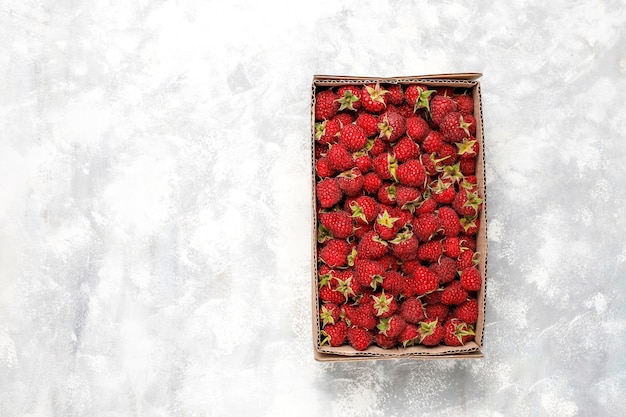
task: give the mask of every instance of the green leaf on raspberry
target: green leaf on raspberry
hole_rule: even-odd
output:
[[[384,289],[379,297],[375,296],[372,296],[372,297],[374,301],[374,307],[377,311],[377,315],[379,316],[389,311],[390,306],[391,302],[394,298],[390,296],[388,299],[386,295],[385,296]]]
[[[385,209],[382,214],[378,216],[377,221],[377,223],[383,226],[390,228],[392,228],[395,222],[399,220],[399,218],[395,217],[391,217],[388,212],[389,211]]]
[[[357,110],[353,107],[353,103],[359,101],[359,97],[353,94],[351,91],[347,90],[342,97],[334,101],[340,103],[340,106],[338,111],[343,111],[341,110],[348,109],[353,111]]]
[[[463,343],[463,337],[474,335],[475,335],[475,333],[472,325],[469,325],[465,323],[461,323],[455,326],[455,331],[454,333],[460,343]]]
[[[322,327],[326,326],[328,324],[334,324],[335,322],[332,313],[326,306],[322,305],[320,315],[321,320],[322,318]]]
[[[366,86],[366,90],[370,96],[373,102],[377,102],[384,103],[384,95],[390,92],[387,90],[382,89],[379,83],[377,82],[375,86],[375,87]]]
[[[348,277],[347,279],[343,280],[337,279],[338,285],[336,289],[336,291],[337,291],[344,295],[346,300],[346,302],[351,294],[352,296],[356,295],[351,287],[351,283],[352,277]]]
[[[464,177],[461,171],[460,166],[460,162],[455,163],[457,164],[451,165],[445,165],[443,168],[441,178],[444,179],[450,179],[455,182],[460,182]]]
[[[327,228],[320,224],[318,228],[318,232],[317,239],[319,243],[323,243],[333,238],[332,234],[330,232]]]
[[[330,289],[330,283],[333,278],[332,272],[331,274],[330,272],[326,274],[320,276],[319,283],[319,287],[320,289],[325,286],[328,286]]]
[[[435,90],[424,90],[423,91],[421,87],[417,87],[420,92],[419,98],[416,100],[415,105],[413,110],[415,114],[420,108],[425,108],[430,114],[429,98],[434,92],[435,94]]]

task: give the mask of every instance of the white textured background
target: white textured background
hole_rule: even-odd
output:
[[[626,132],[626,6],[623,1],[480,2],[332,1],[54,1],[8,0],[0,4],[0,417],[144,416],[626,416],[626,187],[624,183]],[[484,359],[471,361],[389,361],[352,364],[321,364],[313,361],[310,322],[310,86],[313,74],[394,76],[467,71],[482,72],[489,209],[489,278]]]

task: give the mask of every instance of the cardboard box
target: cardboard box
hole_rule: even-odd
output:
[[[476,73],[460,73],[458,74],[447,74],[382,78],[376,77],[362,77],[317,75],[313,77],[311,101],[312,186],[312,212],[313,218],[311,235],[312,240],[312,322],[314,358],[319,361],[343,361],[405,359],[439,359],[478,358],[482,357],[485,316],[485,310],[487,275],[487,221],[486,212],[487,206],[485,180],[484,146],[480,84],[478,80],[482,74]],[[318,91],[331,87],[335,90],[342,85],[363,85],[377,82],[381,84],[399,84],[406,87],[412,84],[422,84],[428,87],[447,87],[468,89],[474,98],[474,116],[476,120],[476,138],[479,144],[479,152],[477,157],[476,170],[479,196],[484,200],[480,212],[480,226],[476,238],[476,250],[479,254],[478,268],[482,278],[482,287],[476,294],[479,310],[478,320],[474,326],[475,340],[458,347],[443,346],[427,347],[421,345],[384,349],[373,344],[363,351],[358,351],[348,345],[333,347],[321,344],[322,339],[319,312],[320,304],[318,278],[318,243],[317,239],[319,220],[317,216],[315,150],[315,98]]]

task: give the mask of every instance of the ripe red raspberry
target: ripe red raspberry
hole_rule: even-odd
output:
[[[382,86],[378,83],[374,84],[367,84],[362,87],[361,95],[362,105],[363,108],[371,113],[379,113],[385,110],[388,91],[381,87]]]
[[[344,112],[339,112],[334,118],[333,116],[333,120],[337,120],[340,124],[340,126],[342,126],[350,124],[354,122],[354,115],[350,113],[343,111]]]
[[[405,284],[405,278],[400,272],[392,270],[387,270],[383,276],[382,287],[384,291],[388,294],[395,296],[399,296],[404,290]]]
[[[472,324],[476,323],[478,319],[478,304],[476,299],[470,299],[455,308],[454,312],[454,316],[462,321],[467,323]]]
[[[394,296],[390,294],[386,294],[383,289],[382,292],[371,295],[373,302],[372,306],[374,314],[378,317],[382,318],[391,317],[396,311],[398,306]],[[384,283],[384,276],[383,281]]]
[[[378,214],[379,210],[379,206],[377,202],[372,197],[361,195],[348,203],[349,210],[351,211],[352,217],[356,219],[357,224],[371,224],[376,218]]]
[[[325,144],[320,144],[319,142],[315,142],[314,147],[314,153],[315,159],[317,159],[323,156],[325,156],[329,149],[329,145]]]
[[[350,248],[347,242],[342,239],[330,239],[319,249],[319,259],[331,268],[342,267],[347,265],[347,258],[350,252]]]
[[[463,287],[468,291],[480,291],[482,283],[482,279],[479,270],[475,267],[469,267],[461,271],[460,278],[460,282]]]
[[[429,265],[429,269],[435,273],[439,277],[439,281],[442,285],[449,282],[456,278],[458,265],[456,260],[444,255],[439,258],[438,261]]]
[[[407,104],[411,106],[414,112],[416,112],[421,109],[429,110],[430,106],[431,95],[435,94],[435,90],[429,90],[425,85],[417,84],[412,84],[407,87],[405,91],[405,100]]]
[[[363,351],[372,343],[373,337],[371,333],[366,329],[359,327],[352,326],[348,328],[347,334],[347,338],[350,345],[355,349],[359,351]]]
[[[476,136],[477,124],[475,117],[472,115],[464,115],[464,122],[468,124],[468,128],[470,136],[470,137],[474,137]]]
[[[371,305],[367,304],[362,304],[358,306],[351,309],[350,308],[346,309],[347,314],[346,316],[352,326],[356,326],[364,328],[368,330],[373,330],[376,326],[378,322],[377,318],[373,313]]]
[[[432,291],[427,294],[419,298],[421,299],[424,306],[424,307],[433,304],[441,304],[441,295],[443,292],[443,287],[439,287],[436,291]]]
[[[470,235],[462,233],[458,235],[463,243],[464,248],[474,251],[476,251],[477,244],[476,237],[475,235]]]
[[[385,204],[391,206],[393,206],[396,202],[396,184],[389,182],[383,182],[382,186],[378,189],[377,196],[381,204]]]
[[[415,187],[411,187],[402,185],[398,185],[396,188],[396,203],[399,208],[406,210],[413,210],[415,204],[417,204],[421,197],[421,193],[419,189]]]
[[[330,168],[330,167],[326,158],[324,157],[320,157],[316,162],[315,166],[317,175],[321,178],[327,178],[333,176],[335,172],[335,170]]]
[[[335,324],[339,320],[341,309],[338,304],[332,303],[324,303],[320,306],[319,313],[320,318],[322,321],[322,327],[324,327],[328,324]]]
[[[462,160],[467,159],[472,159],[476,158],[479,150],[479,145],[477,140],[473,137],[467,137],[454,144],[457,146],[459,158]]]
[[[399,113],[393,112],[384,112],[378,119],[378,125],[379,137],[388,142],[394,142],[403,135],[406,129],[405,119]]]
[[[413,218],[413,214],[408,210],[397,207],[390,207],[390,213],[395,217],[399,218],[398,222],[400,223],[400,228],[404,228],[405,226],[410,227],[410,223],[412,222]]]
[[[393,217],[390,213],[391,210],[386,208],[386,206],[382,206],[377,217],[376,221],[374,223],[374,229],[379,235],[382,240],[388,241],[394,239],[398,232],[401,227],[398,217]]]
[[[391,254],[389,253],[388,253],[377,259],[375,260],[379,263],[380,263],[387,272],[391,272],[394,271],[399,272],[400,270],[400,263],[399,263],[397,258]]]
[[[461,254],[458,259],[458,269],[462,271],[464,269],[477,266],[479,262],[479,254],[473,250],[469,249],[465,249]]]
[[[447,205],[451,204],[456,194],[456,189],[454,183],[451,179],[444,179],[438,178],[437,180],[432,182],[429,186],[431,193],[432,198],[439,204],[443,205]]]
[[[436,274],[431,271],[425,266],[421,265],[421,266],[416,267],[413,273],[413,282],[415,293],[419,295],[423,295],[428,293],[437,289],[439,285],[439,280]]]
[[[443,167],[445,166],[444,161],[438,158],[437,154],[433,153],[424,153],[419,156],[420,161],[424,167],[425,171],[426,169],[426,173],[429,177],[434,178],[438,174],[443,171]]]
[[[372,195],[376,194],[382,185],[383,181],[375,172],[369,172],[364,175],[363,191],[368,194]]]
[[[398,84],[393,84],[386,87],[389,93],[387,97],[388,104],[399,106],[404,102],[404,92],[402,88],[402,85]]]
[[[446,116],[448,114],[457,110],[456,103],[448,96],[437,94],[431,100],[430,105],[430,109],[431,119],[435,126],[439,126]]]
[[[355,166],[364,174],[370,171],[372,166],[372,159],[370,155],[365,151],[360,151],[353,153],[353,158]]]
[[[458,153],[455,145],[450,143],[444,142],[441,147],[437,153],[437,158],[441,160],[446,165],[451,165],[455,164],[458,160]]]
[[[418,328],[418,332],[420,339],[420,343],[426,346],[435,346],[439,344],[442,340],[444,335],[443,326],[439,323],[442,323],[436,318],[427,318],[419,324]]]
[[[437,240],[433,240],[431,241],[425,242],[420,245],[417,252],[417,258],[421,261],[425,263],[431,263],[435,262],[442,256],[443,250],[442,246],[441,241]]]
[[[384,349],[389,349],[394,348],[397,344],[398,343],[396,338],[387,336],[384,333],[380,332],[374,336],[374,343],[378,346]]]
[[[474,175],[476,171],[476,167],[477,159],[475,158],[464,158],[466,159],[461,159],[460,164],[460,169],[461,173],[465,176],[469,176]]]
[[[442,206],[437,210],[437,215],[441,222],[442,230],[444,236],[451,237],[458,236],[461,230],[460,220],[458,215],[455,210],[448,206]]]
[[[439,303],[433,304],[427,304],[425,307],[426,318],[436,318],[442,322],[445,320],[449,313],[449,306]]]
[[[406,261],[414,259],[417,257],[417,251],[419,244],[417,237],[409,230],[405,231],[397,234],[396,238],[389,242],[392,252],[396,257],[402,261]]]
[[[368,140],[368,144],[366,145],[366,149],[370,154],[373,158],[390,150],[389,143],[384,141],[380,138],[376,137],[377,138],[372,138]]]
[[[413,231],[418,237],[420,241],[425,242],[429,241],[432,237],[436,235],[441,227],[441,222],[439,218],[433,213],[424,213],[416,216],[412,221]]]
[[[315,137],[318,143],[323,144],[333,144],[337,142],[338,138],[338,134],[340,130],[341,126],[340,122],[334,118],[330,120],[324,120],[315,124]]]
[[[372,166],[373,170],[381,179],[386,180],[390,180],[395,178],[398,165],[396,158],[394,157],[392,153],[385,152],[374,157],[372,162]]]
[[[316,196],[319,203],[322,208],[328,208],[332,207],[340,201],[343,197],[343,193],[338,183],[337,179],[333,178],[325,178],[316,184]]]
[[[370,230],[361,237],[357,246],[357,253],[360,259],[376,259],[380,258],[386,254],[388,250],[388,243],[379,236],[375,230]]]
[[[378,118],[370,113],[360,113],[356,120],[355,124],[363,130],[367,137],[371,137],[378,134]]]
[[[392,152],[398,162],[405,162],[411,159],[415,159],[419,157],[419,147],[410,137],[404,136],[397,142],[393,148]]]
[[[466,189],[473,191],[477,191],[478,189],[478,180],[476,176],[474,175],[465,175],[462,182],[461,181],[461,186]]]
[[[430,132],[430,128],[427,122],[422,118],[417,116],[413,116],[406,119],[406,132],[407,136],[413,140],[418,143],[422,143],[427,136]]]
[[[355,272],[354,276],[361,286],[365,287],[376,288],[382,281],[385,270],[382,265],[372,260],[364,259],[358,259],[355,263]]]
[[[359,295],[362,291],[361,286],[354,277],[354,268],[348,268],[346,269],[339,269],[334,271],[333,274],[337,282],[337,286],[336,290],[343,294],[346,301],[351,300],[349,299],[355,300]],[[351,256],[353,254],[349,255],[349,261]]]
[[[473,99],[471,95],[464,94],[462,95],[457,95],[452,98],[457,105],[457,109],[461,114],[466,115],[472,115],[474,111],[474,103]]]
[[[400,334],[397,339],[398,343],[402,344],[404,348],[415,345],[418,341],[419,335],[417,326],[409,323]]]
[[[335,347],[343,345],[346,339],[348,329],[347,325],[344,321],[340,321],[339,323],[327,325],[321,332],[321,335],[325,338],[321,341],[320,345],[324,345],[327,343],[331,346]]]
[[[442,240],[443,246],[443,254],[451,258],[456,259],[460,256],[462,249],[462,244],[461,240],[458,236],[456,237],[447,237]]]
[[[476,217],[482,207],[482,199],[478,195],[478,193],[465,189],[461,189],[455,196],[452,202],[452,207],[459,215],[459,216]]]
[[[453,280],[444,287],[441,298],[441,303],[445,305],[459,305],[467,299],[468,295],[467,291],[463,288],[458,280]]]
[[[347,85],[339,87],[337,91],[337,100],[340,106],[338,110],[341,111],[345,109],[355,111],[361,108],[361,100],[360,102],[361,91],[360,87],[352,85]]]
[[[352,235],[354,227],[354,222],[350,214],[343,210],[329,212],[319,215],[320,222],[330,233],[334,238],[344,239]]]
[[[337,101],[338,97],[335,93],[330,90],[323,90],[325,91],[318,92],[315,97],[315,119],[318,120],[330,119],[332,117],[338,112],[340,105]]]
[[[340,143],[332,145],[326,154],[326,158],[330,167],[336,171],[340,172],[348,170],[354,166],[354,162],[351,154],[348,150],[346,146]]]
[[[329,273],[324,275],[320,275],[319,286],[319,292],[318,292],[320,300],[325,303],[341,304],[345,302],[346,300],[345,294],[338,290],[339,283],[333,275],[333,273]]]
[[[411,159],[399,165],[396,170],[396,177],[399,182],[404,185],[416,187],[424,187],[426,178],[426,173],[422,164],[418,159]]]
[[[450,112],[443,119],[439,126],[440,133],[443,135],[445,141],[450,142],[461,142],[465,138],[470,136],[469,128],[471,124],[464,120],[464,116],[458,112]]]
[[[437,202],[433,199],[428,190],[423,193],[421,202],[415,206],[415,215],[418,215],[428,213],[434,213],[437,208]]]
[[[359,169],[355,167],[348,171],[343,172],[336,177],[339,185],[341,189],[346,196],[353,197],[360,195],[361,193],[364,182],[364,179]]]
[[[453,317],[444,324],[444,332],[443,343],[449,346],[461,346],[474,339],[475,333],[472,326]]]
[[[440,151],[443,145],[444,141],[442,134],[435,130],[431,130],[424,139],[421,144],[421,147],[424,153],[434,153],[439,154]]]
[[[402,272],[407,275],[412,275],[416,268],[421,265],[421,263],[418,259],[414,259],[416,260],[406,261],[401,263],[400,267]]]
[[[339,133],[339,142],[345,145],[349,152],[353,152],[360,151],[366,146],[367,142],[367,137],[362,129],[358,125],[354,124],[348,124],[343,126]]]
[[[425,318],[425,314],[424,307],[419,299],[415,297],[408,297],[400,304],[399,309],[399,314],[404,318],[407,323],[417,324]]]
[[[400,105],[395,107],[394,111],[398,113],[404,117],[405,119],[414,116],[413,110],[412,109],[408,104],[404,103]],[[389,110],[392,110],[391,106],[388,106]]]
[[[407,324],[403,317],[397,314],[385,318],[381,318],[377,327],[378,331],[388,337],[392,338],[396,338],[403,331]]]

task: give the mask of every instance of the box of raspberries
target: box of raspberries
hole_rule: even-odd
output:
[[[312,248],[313,335],[315,359],[321,361],[339,361],[406,358],[419,359],[480,358],[482,349],[487,271],[486,204],[481,102],[479,73],[384,78],[337,76],[313,76],[311,112],[313,211]]]

